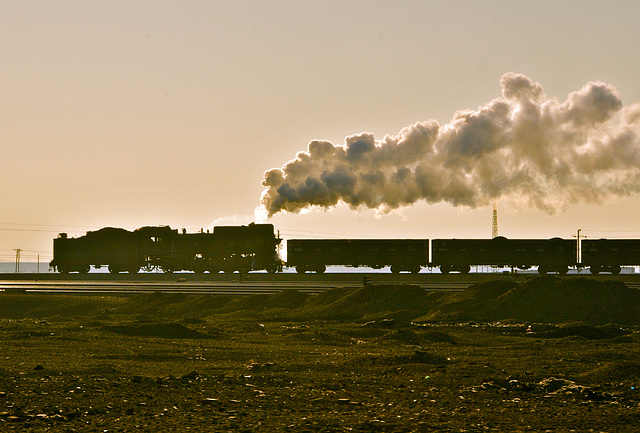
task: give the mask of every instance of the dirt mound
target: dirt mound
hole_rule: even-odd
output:
[[[179,339],[195,339],[208,338],[207,335],[191,329],[177,323],[160,323],[155,322],[151,323],[137,323],[105,326],[104,329],[111,332],[129,336],[158,338]]]
[[[251,296],[238,298],[232,300],[221,309],[221,312],[252,311],[261,311],[277,309],[294,309],[303,306],[310,296],[297,290],[284,290],[274,294],[259,294]]]
[[[50,318],[54,316],[72,318],[84,316],[99,315],[105,312],[114,310],[124,305],[127,301],[122,298],[104,296],[96,297],[65,295],[21,294],[16,294],[2,293],[0,300],[0,318],[14,319],[31,318]]]
[[[447,343],[456,344],[455,339],[451,336],[449,334],[437,331],[430,331],[422,334],[422,338],[427,341],[437,343]]]
[[[386,333],[378,338],[376,339],[379,341],[395,341],[410,345],[421,345],[427,343],[444,343],[455,344],[455,340],[448,334],[436,331],[419,332],[409,329],[398,329]]]
[[[425,342],[425,339],[420,335],[414,331],[404,329],[400,329],[389,332],[377,340],[382,341],[387,341],[391,340],[410,345],[420,345]]]
[[[443,296],[434,303],[426,314],[416,319],[416,321],[444,320],[451,321],[460,321],[481,320],[485,310],[491,309],[493,304],[497,298],[515,288],[518,284],[510,280],[502,279],[497,280],[485,282],[474,285],[463,291],[449,294]]]
[[[0,318],[75,318],[79,317],[116,318],[122,315],[131,315],[137,320],[172,320],[183,323],[193,323],[224,314],[264,320],[392,320],[387,322],[374,322],[380,327],[416,322],[458,322],[546,323],[553,324],[580,323],[596,327],[611,324],[626,326],[640,326],[640,290],[627,288],[622,282],[590,278],[562,278],[547,276],[530,279],[520,285],[505,277],[475,285],[464,291],[452,293],[430,293],[420,287],[408,285],[375,285],[351,289],[335,289],[314,296],[294,290],[240,297],[175,294],[149,294],[126,297],[20,294],[3,294],[0,306]],[[597,330],[586,327],[560,331],[570,333],[563,336],[576,336],[590,339],[599,338]]]
[[[337,319],[357,319],[386,317],[396,319],[414,318],[424,312],[433,302],[434,296],[420,287],[408,285],[375,285],[354,289],[342,289],[328,292],[309,299],[305,306],[299,311],[306,316]]]
[[[498,280],[476,285],[463,292],[442,297],[429,312],[416,320],[427,321],[431,320],[464,321],[472,320],[489,322],[506,321],[541,323],[558,323],[581,322],[591,325],[602,325],[612,323],[620,325],[640,325],[640,291],[626,287],[622,282],[584,278],[562,278],[550,276],[531,278],[522,284]]]
[[[310,329],[300,329],[295,332],[288,332],[286,333],[291,339],[296,341],[313,342],[321,343],[329,345],[336,345],[340,346],[353,344],[354,339],[351,337],[340,332],[325,331],[321,331]]]
[[[596,382],[626,382],[637,383],[640,379],[640,362],[624,360],[626,361],[617,361],[602,363],[592,370],[582,375],[582,377],[588,380]]]
[[[117,313],[143,315],[154,317],[189,318],[193,319],[205,317],[222,308],[232,301],[232,297],[222,296],[196,295],[188,294],[174,294],[156,293],[139,295],[129,298],[127,303],[120,306],[116,311]]]
[[[622,282],[582,278],[563,279],[556,277],[539,277],[527,281],[497,298],[487,313],[490,319],[498,320],[510,318],[521,321],[555,323],[578,321],[594,325],[601,325],[612,323],[623,325],[635,325],[640,323],[640,290],[627,288]]]

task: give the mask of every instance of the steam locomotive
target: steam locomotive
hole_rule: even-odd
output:
[[[594,275],[603,272],[619,274],[622,266],[640,266],[640,239],[617,240],[599,239],[582,240],[580,261],[576,241],[571,239],[511,239],[498,237],[491,239],[291,239],[287,241],[287,267],[294,267],[300,273],[310,272],[323,273],[328,266],[366,267],[377,269],[390,267],[392,273],[406,272],[417,273],[424,267],[437,267],[444,275],[452,272],[469,273],[472,266],[490,266],[523,269],[537,268],[540,275],[552,272],[564,275],[571,268],[589,268]],[[134,273],[144,270],[207,272],[245,272],[263,270],[273,273],[282,271],[284,264],[277,253],[282,240],[275,232],[272,224],[251,224],[244,226],[215,226],[212,233],[207,232],[193,233],[179,232],[167,226],[141,228],[134,231],[109,227],[94,231],[77,238],[70,238],[64,233],[54,240],[54,257],[49,266],[62,273],[73,272],[87,273],[92,268],[107,267],[112,273],[125,272]]]
[[[246,272],[258,270],[265,270],[272,273],[282,270],[282,263],[277,252],[281,239],[275,234],[273,224],[250,224],[246,226],[215,226],[213,232],[188,233],[184,230],[180,232],[167,226],[149,226],[130,231],[120,228],[107,227],[96,231],[87,232],[85,236],[70,238],[63,232],[53,242],[53,259],[50,263],[51,267],[61,273],[73,272],[88,273],[92,266],[97,269],[107,267],[109,272],[116,273],[123,272],[136,273],[142,270],[150,271],[156,269],[166,272],[182,271],[203,272]]]

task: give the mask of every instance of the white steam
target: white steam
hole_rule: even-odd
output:
[[[521,74],[507,73],[501,78],[502,96],[475,110],[457,112],[451,122],[442,126],[432,120],[417,123],[378,141],[369,132],[347,137],[343,146],[326,141],[311,141],[306,152],[300,152],[280,169],[271,169],[264,174],[261,202],[269,216],[281,211],[296,213],[311,206],[329,208],[342,201],[354,209],[371,208],[386,212],[423,200],[429,203],[447,202],[453,205],[475,207],[487,205],[501,198],[521,201],[530,207],[553,213],[579,202],[601,202],[605,199],[633,194],[640,192],[640,103],[623,108],[619,93],[613,86],[600,82],[589,82],[581,89],[570,94],[564,102],[546,96],[540,84]]]

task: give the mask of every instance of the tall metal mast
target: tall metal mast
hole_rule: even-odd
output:
[[[499,236],[498,231],[498,222],[497,205],[495,202],[493,205],[492,231],[492,238],[495,238]]]

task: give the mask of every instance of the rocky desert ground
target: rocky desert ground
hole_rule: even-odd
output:
[[[618,283],[585,278],[538,277],[519,284],[503,278],[480,284],[458,293],[430,293],[413,286],[376,285],[354,289],[337,289],[313,296],[294,291],[237,298],[217,296],[155,294],[119,296],[0,293],[0,431],[59,432],[287,432],[528,432],[635,432],[640,430],[640,292]]]

